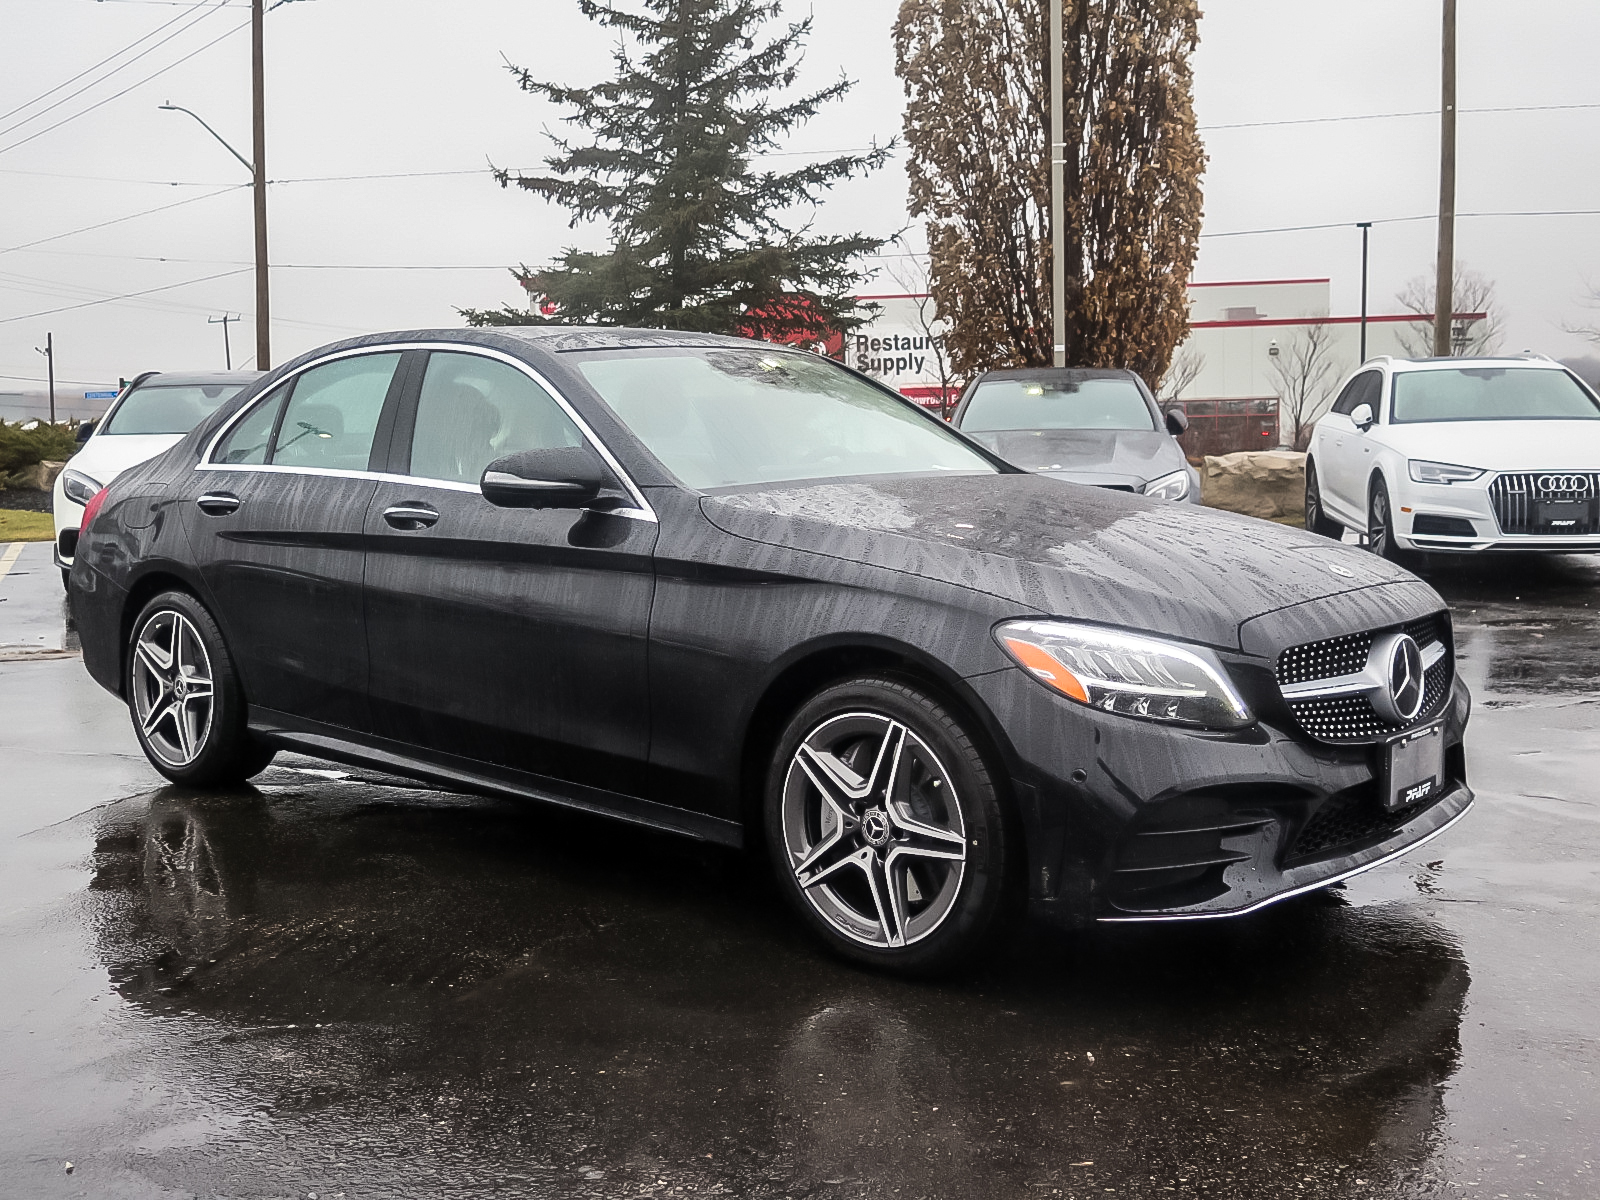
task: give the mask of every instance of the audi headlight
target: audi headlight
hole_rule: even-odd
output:
[[[67,498],[80,505],[86,505],[102,488],[101,484],[82,472],[68,469],[62,475],[64,493]]]
[[[1180,501],[1186,499],[1189,494],[1191,483],[1187,470],[1179,470],[1150,482],[1144,490],[1144,496],[1172,501]]]
[[[1409,460],[1408,465],[1410,477],[1415,482],[1430,484],[1446,484],[1477,479],[1485,473],[1483,469],[1451,464],[1420,460]]]
[[[1253,714],[1230,681],[1220,661],[1210,650],[1062,620],[1003,622],[994,634],[1007,653],[1044,685],[1074,701],[1120,715],[1215,729],[1234,729],[1254,723]]]

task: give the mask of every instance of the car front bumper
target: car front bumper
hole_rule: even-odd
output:
[[[1395,488],[1394,540],[1400,549],[1440,553],[1467,553],[1516,551],[1559,552],[1600,552],[1600,534],[1566,533],[1504,533],[1489,491],[1497,475],[1491,474],[1478,480],[1444,484],[1422,484],[1406,479]],[[1441,519],[1450,526],[1459,526],[1459,532],[1442,532]]]
[[[1437,836],[1463,816],[1474,800],[1466,780],[1462,738],[1471,698],[1459,679],[1444,709],[1446,781],[1435,799],[1391,813],[1380,803],[1380,745],[1323,745],[1276,716],[1240,733],[1210,733],[1106,714],[1056,696],[1019,671],[1001,671],[969,681],[1004,729],[1013,751],[1012,780],[1027,843],[1030,897],[1037,912],[1062,924],[1080,925],[1089,921],[1168,921],[1237,916],[1371,869]]]

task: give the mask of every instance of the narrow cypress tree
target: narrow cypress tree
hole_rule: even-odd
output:
[[[753,161],[853,85],[848,79],[787,103],[775,95],[793,85],[810,18],[761,43],[759,29],[779,13],[779,0],[633,0],[628,8],[595,0],[578,0],[586,17],[623,33],[613,79],[584,89],[540,81],[526,68],[510,66],[522,89],[573,109],[566,120],[594,135],[589,145],[554,137],[557,153],[546,160],[550,175],[496,171],[501,186],[514,184],[569,209],[572,224],[599,218],[610,224],[611,247],[597,254],[568,247],[549,267],[512,269],[539,309],[460,310],[470,323],[639,325],[803,340],[860,324],[852,292],[866,278],[858,259],[879,250],[884,241],[866,236],[815,237],[788,222],[835,184],[883,165],[894,143],[780,172],[757,168]]]

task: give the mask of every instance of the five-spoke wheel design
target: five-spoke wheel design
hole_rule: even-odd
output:
[[[951,775],[927,743],[904,723],[877,712],[853,712],[831,716],[812,729],[794,750],[784,782],[781,805],[783,843],[802,895],[822,918],[843,936],[867,946],[890,949],[908,946],[934,933],[950,914],[961,889],[967,862],[967,834]]]
[[[133,708],[147,747],[168,767],[182,768],[194,763],[205,749],[213,722],[214,690],[210,656],[196,626],[183,614],[167,608],[152,614],[135,635],[131,676]]]

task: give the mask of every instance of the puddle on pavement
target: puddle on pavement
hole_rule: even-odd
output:
[[[186,1089],[222,1096],[273,1131],[230,1135],[231,1171],[284,1169],[285,1148],[358,1160],[363,1187],[386,1195],[418,1192],[419,1163],[441,1187],[491,1179],[561,1194],[631,1195],[671,1186],[748,1195],[793,1195],[839,1187],[906,1195],[1068,1195],[1150,1181],[1150,1191],[1276,1197],[1304,1183],[1306,1194],[1359,1196],[1421,1180],[1441,1133],[1443,1088],[1455,1069],[1469,970],[1448,935],[1413,904],[1348,905],[1335,894],[1289,903],[1237,923],[1023,933],[976,977],[938,984],[902,983],[840,965],[813,947],[743,856],[580,817],[275,768],[259,792],[198,796],[170,789],[98,813],[89,923],[116,990],[142,1015]],[[162,1178],[206,1179],[206,1155],[177,1147],[163,1152]]]

